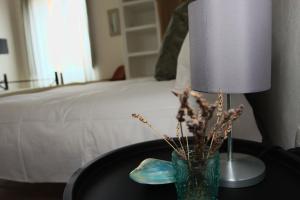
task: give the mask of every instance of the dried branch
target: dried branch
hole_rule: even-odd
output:
[[[201,155],[202,162],[204,161],[217,152],[227,138],[232,129],[232,123],[241,116],[244,107],[242,104],[237,108],[224,111],[224,98],[222,92],[219,93],[216,101],[212,105],[199,93],[187,89],[181,94],[174,92],[172,93],[179,98],[180,106],[176,117],[178,121],[178,124],[176,129],[176,133],[180,146],[176,144],[175,140],[165,135],[160,133],[155,129],[152,126],[144,117],[138,114],[132,114],[132,117],[137,119],[152,129],[156,133],[162,137],[174,150],[180,156],[190,162],[189,151],[190,153],[190,147],[187,133],[185,138],[186,150],[184,146],[182,123],[185,122],[189,131],[193,136],[194,149],[193,150],[196,155]],[[194,97],[198,106],[197,111],[191,108],[189,104],[189,98],[190,96]],[[213,119],[214,113],[216,116],[216,121],[213,123],[208,123]],[[208,124],[213,124],[208,132]]]

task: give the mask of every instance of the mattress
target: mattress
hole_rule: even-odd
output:
[[[131,117],[131,113],[139,113],[145,116],[150,123],[163,134],[175,137],[176,127],[176,116],[180,101],[170,92],[174,87],[174,81],[157,82],[152,77],[125,81],[90,83],[92,84],[67,86],[38,92],[17,94],[0,98],[0,179],[34,183],[53,182],[67,182],[68,178],[79,168],[101,155],[117,148],[136,143],[161,138],[150,129]],[[252,110],[243,95],[233,97],[234,105],[241,103],[246,104],[246,110],[234,127],[234,137],[261,142],[261,137],[254,120]],[[205,96],[212,100],[216,97]]]
[[[175,118],[179,103],[171,92],[175,81],[158,82],[151,78],[112,82],[104,82],[53,89],[42,92],[9,96],[0,99],[0,178],[2,179],[26,182],[66,182],[73,172],[88,162],[105,153],[120,147],[135,143],[160,138],[148,128],[131,118],[131,113],[141,113],[159,130],[170,135],[175,135],[176,120]]]

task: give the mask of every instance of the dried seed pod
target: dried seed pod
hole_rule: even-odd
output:
[[[185,122],[190,133],[194,134],[193,135],[194,150],[197,154],[202,156],[201,159],[207,159],[211,155],[215,153],[221,146],[224,141],[228,136],[232,129],[232,124],[235,120],[241,116],[244,107],[242,105],[237,108],[228,110],[229,111],[223,111],[224,107],[224,101],[223,94],[219,92],[217,100],[212,105],[199,93],[191,91],[187,88],[183,93],[179,94],[180,93],[173,92],[173,94],[179,98],[180,102],[180,106],[176,117],[180,126],[180,129],[177,125],[176,133],[180,146],[176,144],[176,140],[165,135],[161,135],[164,140],[184,159],[189,159],[188,151],[189,149],[188,139],[186,137],[186,148],[184,147],[182,142],[183,134],[181,124]],[[159,134],[159,132],[151,126],[149,122],[141,115],[137,114],[132,114],[132,117],[137,119],[151,128],[157,133]],[[188,99],[191,94],[196,100],[197,104],[199,108],[194,110],[190,107]],[[215,123],[209,123],[213,118],[215,111],[217,118]],[[209,129],[208,131],[208,127],[211,124],[215,124]],[[179,131],[182,131],[180,136]],[[185,148],[187,151],[186,153]]]

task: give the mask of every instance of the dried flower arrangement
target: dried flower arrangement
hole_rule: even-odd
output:
[[[194,152],[196,155],[200,155],[200,160],[205,160],[216,153],[227,138],[232,129],[233,122],[241,116],[243,109],[243,105],[241,105],[237,108],[224,111],[224,98],[222,93],[219,93],[215,103],[211,104],[199,93],[186,89],[182,94],[175,92],[172,93],[180,99],[180,107],[177,116],[178,123],[177,128],[177,139],[175,140],[164,134],[162,134],[157,130],[140,114],[132,114],[132,117],[140,121],[152,129],[156,133],[162,137],[174,150],[182,159],[189,161],[190,157],[190,152]],[[183,127],[184,121],[190,133],[192,133],[192,144],[189,144],[188,134],[184,134]],[[197,103],[198,107],[197,109],[192,109],[188,101],[190,96],[194,97]],[[217,116],[213,124],[210,128],[208,127],[213,118],[214,114]]]

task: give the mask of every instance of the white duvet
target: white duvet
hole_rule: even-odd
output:
[[[175,132],[176,122],[175,118],[179,103],[171,92],[175,81],[158,82],[151,78],[143,79],[115,82],[103,82],[85,85],[64,87],[33,94],[26,94],[0,98],[0,179],[4,179],[28,182],[66,182],[74,171],[93,159],[116,148],[135,143],[159,138],[150,130],[131,118],[131,113],[141,113],[155,126],[163,132],[171,135]]]

